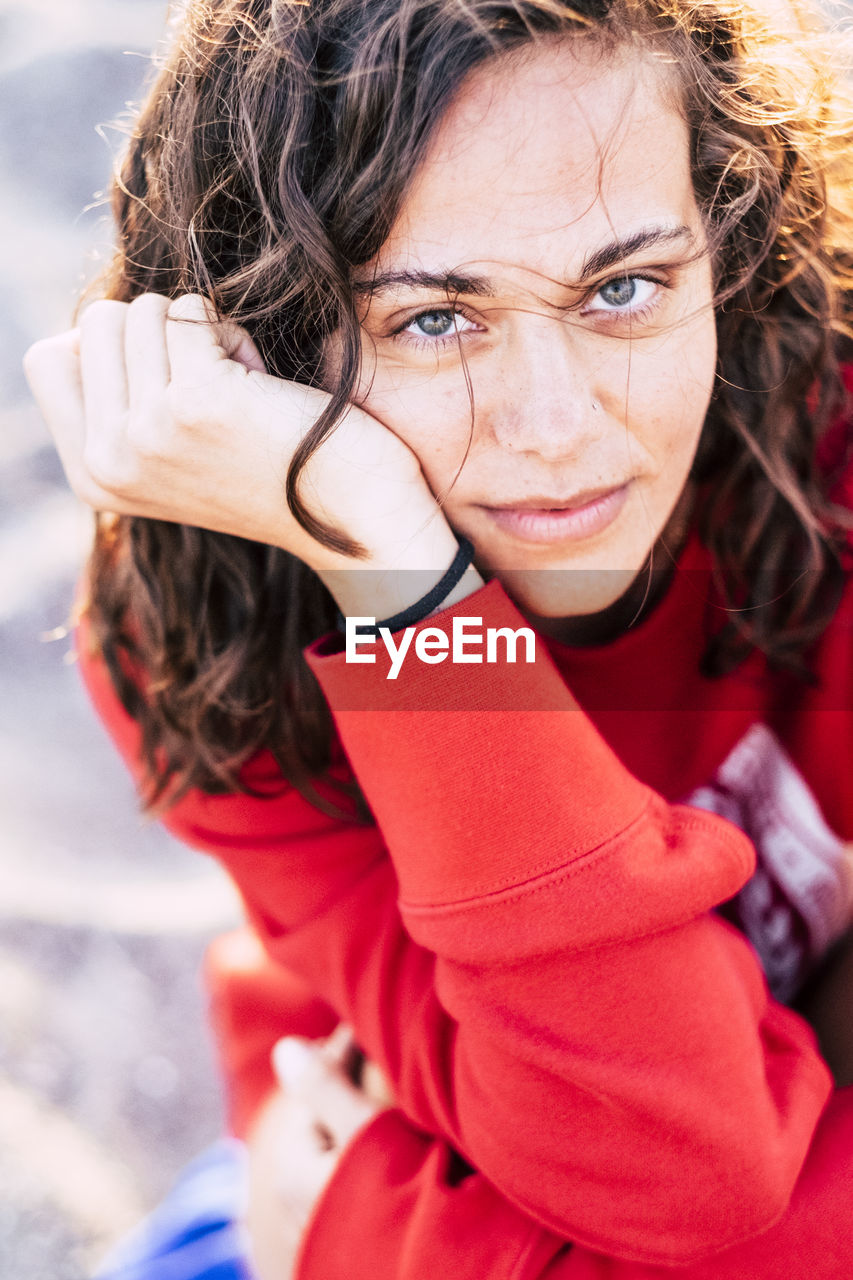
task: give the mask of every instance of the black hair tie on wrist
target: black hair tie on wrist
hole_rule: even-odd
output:
[[[360,625],[358,633],[367,635],[371,634],[378,635],[380,628],[387,628],[391,633],[417,624],[425,619],[438,608],[459,582],[473,561],[474,547],[466,537],[458,536],[458,549],[451,564],[443,576],[423,597],[408,608],[384,620],[376,622],[373,627]],[[338,614],[338,627],[346,626],[344,615]]]

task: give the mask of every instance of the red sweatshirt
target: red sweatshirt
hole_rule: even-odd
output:
[[[226,1055],[245,1085],[237,1125],[270,1081],[256,1054],[280,1034],[324,1034],[342,1017],[393,1082],[400,1107],[381,1114],[351,1142],[314,1215],[301,1256],[298,1280],[427,1280],[443,1270],[458,1280],[629,1280],[665,1276],[829,1279],[853,1274],[853,1089],[834,1091],[806,1023],[768,994],[759,954],[778,992],[787,997],[850,918],[843,842],[853,840],[853,583],[815,654],[816,688],[771,676],[758,654],[723,680],[703,680],[698,667],[713,599],[708,555],[694,537],[665,598],[643,623],[612,644],[581,651],[538,639],[536,664],[423,665],[413,657],[392,682],[379,645],[375,666],[349,665],[329,640],[314,646],[308,657],[334,713],[342,746],[377,819],[373,828],[330,819],[281,781],[267,755],[246,770],[265,797],[188,795],[167,817],[173,832],[222,859],[243,894],[254,927],[275,964],[255,1020],[240,992],[239,961],[220,982],[220,1026],[231,1026]],[[95,703],[132,765],[139,740],[97,661],[83,652],[83,669]],[[526,625],[495,581],[424,625],[449,628],[454,614],[482,618],[485,627]],[[713,910],[735,894],[733,909],[752,943]]]

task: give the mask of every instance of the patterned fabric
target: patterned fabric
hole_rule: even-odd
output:
[[[696,789],[686,802],[717,813],[737,825],[754,843],[757,855],[756,872],[734,898],[732,917],[755,946],[773,994],[784,1003],[794,999],[815,965],[849,925],[850,901],[847,843],[833,832],[824,819],[812,791],[769,727],[756,723],[730,753],[708,786]]]

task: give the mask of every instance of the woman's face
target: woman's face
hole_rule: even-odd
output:
[[[359,402],[411,446],[451,525],[474,542],[478,567],[500,578],[523,610],[552,618],[598,613],[619,599],[638,575],[683,494],[711,395],[716,356],[710,263],[690,178],[688,129],[680,115],[673,74],[646,56],[605,57],[577,39],[488,65],[472,74],[448,108],[386,244],[356,281],[363,299],[364,375]]]

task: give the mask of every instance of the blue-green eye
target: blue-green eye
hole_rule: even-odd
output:
[[[637,291],[635,278],[626,277],[621,279],[610,281],[600,289],[599,296],[609,305],[619,307],[626,306],[634,300]]]
[[[629,314],[644,307],[653,300],[656,292],[662,287],[659,282],[639,276],[622,276],[609,281],[600,287],[586,309],[599,312],[616,311],[623,311]]]
[[[414,332],[420,336],[433,337],[444,337],[456,330],[456,314],[448,310],[437,310],[422,313],[413,319],[408,327],[410,332]]]
[[[446,344],[458,342],[460,336],[471,330],[475,330],[479,327],[459,310],[454,308],[438,308],[417,313],[398,333],[398,337],[427,347],[432,346],[439,347]]]

